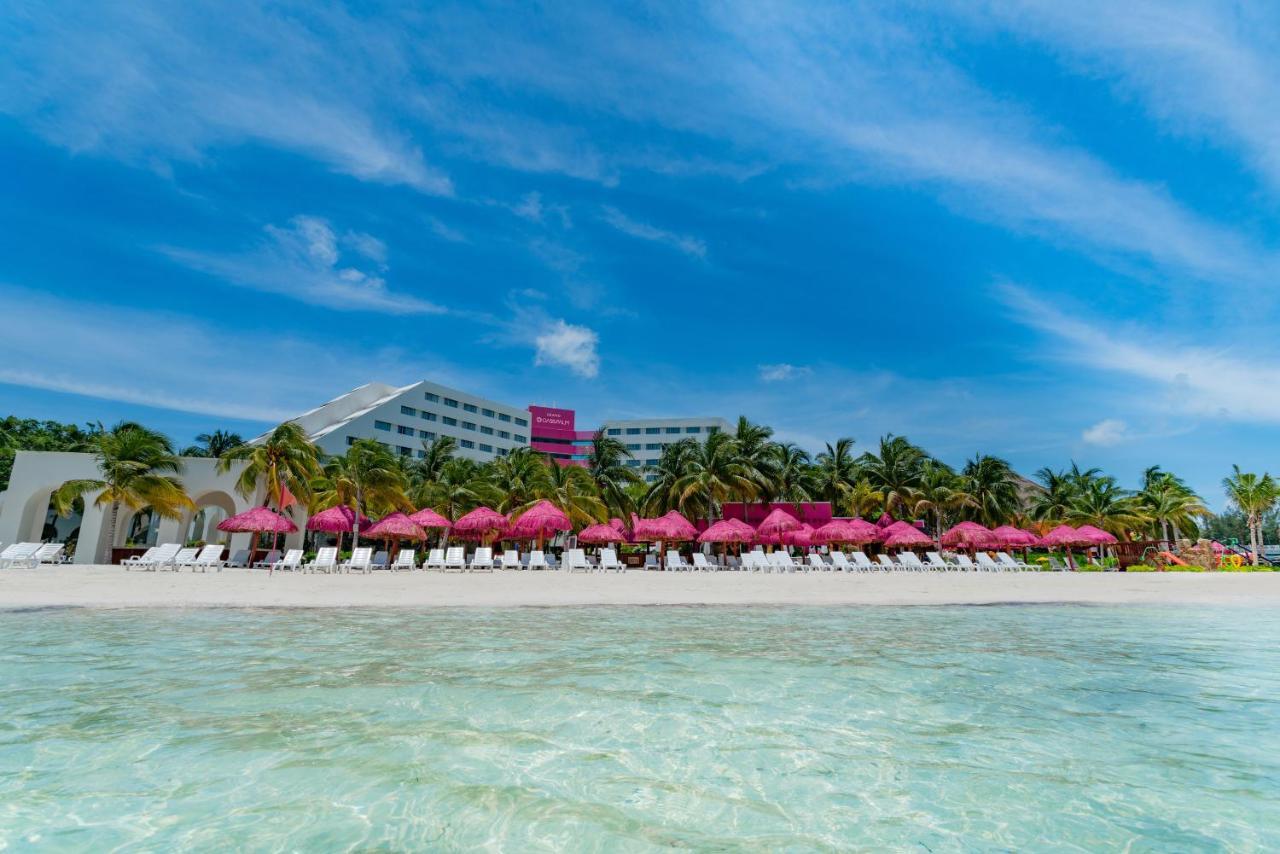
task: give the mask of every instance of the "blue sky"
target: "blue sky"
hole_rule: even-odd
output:
[[[1280,139],[1280,15],[1270,3],[1075,3],[1008,2],[796,4],[434,4],[410,12],[403,4],[11,4],[0,15],[0,306],[0,409],[20,415],[78,421],[135,417],[185,440],[212,427],[251,432],[370,380],[399,384],[429,378],[505,401],[573,406],[587,425],[609,416],[745,414],[810,449],[847,434],[865,448],[887,431],[907,435],[954,464],[978,451],[1004,456],[1026,472],[1075,460],[1132,481],[1154,462],[1186,476],[1216,506],[1229,465],[1268,469],[1280,414],[1280,347],[1275,342]]]

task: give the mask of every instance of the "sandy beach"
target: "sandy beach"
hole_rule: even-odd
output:
[[[138,572],[110,566],[66,566],[0,571],[0,608],[67,607],[123,608],[180,607],[392,607],[400,608],[613,605],[908,605],[1054,603],[1109,604],[1206,604],[1280,607],[1280,574],[1169,574],[843,574],[663,573],[634,571],[619,575],[540,573],[457,574],[380,572],[368,575],[267,574],[261,571],[233,570],[206,573]]]

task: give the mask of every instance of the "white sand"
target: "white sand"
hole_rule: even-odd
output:
[[[0,570],[0,608],[71,606],[111,608],[140,607],[371,607],[617,605],[909,605],[1025,603],[1280,605],[1280,573],[1173,573],[841,574],[662,573],[637,571],[610,575],[551,572],[498,572],[491,574],[381,573],[358,575],[267,574],[263,571],[231,570],[207,573],[137,572],[115,567],[64,566],[27,570]]]

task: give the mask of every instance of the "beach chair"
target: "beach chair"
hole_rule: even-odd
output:
[[[289,549],[283,559],[278,559],[267,567],[270,574],[277,570],[285,570],[294,571],[301,568],[304,552],[302,549]]]
[[[160,549],[159,545],[148,548],[142,555],[136,555],[132,557],[123,559],[119,564],[126,567],[126,568],[143,564],[150,563],[156,556]],[[3,554],[0,554],[0,561],[3,561]]]
[[[923,572],[928,570],[928,568],[915,553],[908,551],[904,551],[897,556],[902,567],[908,570],[918,572]]]
[[[385,550],[378,550],[373,555],[370,565],[370,569],[387,569],[389,562],[389,553]]]
[[[860,551],[856,551],[852,553],[853,563],[856,569],[861,572],[870,572],[879,569],[878,565],[872,562],[864,552]]]
[[[584,550],[580,549],[570,549],[565,551],[565,567],[568,572],[580,572],[589,573],[592,569],[586,558]]]
[[[166,566],[170,566],[175,572],[184,567],[193,567],[201,549],[194,547],[180,549],[176,555],[167,563],[157,564],[161,567]]]
[[[954,570],[958,567],[952,564],[948,564],[938,552],[928,552],[926,555],[928,568],[933,570],[946,571]]]
[[[39,548],[40,543],[17,543],[6,547],[0,554],[0,566],[7,568],[27,563]]]
[[[354,570],[367,574],[371,572],[372,568],[372,557],[373,549],[370,547],[358,547],[353,549],[351,557],[339,566],[342,570],[349,573]]]
[[[223,564],[222,557],[225,547],[219,544],[212,544],[203,547],[191,565],[192,570],[198,569],[202,572],[207,572],[208,567],[213,566],[221,571]]]
[[[408,548],[410,549],[401,549],[394,562],[390,564],[389,568],[393,571],[405,570],[406,571],[411,571],[415,569],[416,559],[416,549]]]
[[[545,555],[546,568],[550,570],[558,570],[561,568],[559,560],[554,552],[547,552]]]
[[[1031,565],[1015,559],[1009,554],[1005,552],[997,552],[996,556],[996,560],[1006,568],[1016,571],[1026,571],[1034,569]]]
[[[62,563],[61,556],[65,544],[59,543],[38,544],[35,550],[28,558],[20,560],[12,565],[19,566],[19,565],[34,569],[45,563]]]
[[[1070,568],[1063,562],[1053,555],[1048,556],[1049,567],[1053,571],[1069,571]]]
[[[491,547],[477,547],[474,552],[471,561],[468,567],[470,571],[483,571],[492,572],[494,567]]]
[[[741,560],[736,556],[732,555],[728,555],[724,557],[723,569],[735,571],[741,569]]]
[[[271,549],[261,559],[252,563],[252,568],[269,568],[281,560],[281,551],[277,549]],[[243,553],[245,556],[245,563],[252,556],[250,550],[243,550],[236,555]],[[236,565],[229,561],[225,565],[230,566]]]
[[[992,559],[988,553],[979,551],[976,556],[978,567],[982,570],[990,572],[1003,572],[1006,568]]]
[[[978,571],[979,567],[973,563],[972,559],[968,555],[962,554],[956,554],[955,559],[956,563],[962,571]]]
[[[318,550],[314,559],[305,565],[306,570],[313,573],[320,571],[327,573],[331,573],[336,571],[338,567],[338,549],[335,547],[323,547]]]
[[[668,550],[666,553],[666,567],[667,571],[692,571],[692,566],[684,561],[683,557],[676,550]]]
[[[538,550],[531,550],[528,555],[528,570],[545,570],[549,568],[544,551]]]
[[[658,561],[657,555],[650,553],[645,555],[644,570],[655,570],[653,571],[661,570],[661,567]]]
[[[428,550],[428,555],[423,565],[423,570],[432,570],[443,571],[445,567],[444,549],[438,548]]]
[[[158,546],[154,550],[150,550],[139,558],[123,562],[127,569],[140,568],[150,571],[154,571],[159,567],[169,564],[178,554],[182,548],[180,544],[169,543]]]
[[[848,557],[841,551],[833,551],[831,555],[832,567],[834,571],[852,572],[856,568],[849,561]]]
[[[244,568],[248,567],[251,554],[249,549],[241,549],[235,551],[230,558],[226,561],[225,566],[232,568]]]
[[[711,563],[703,552],[695,552],[693,555],[693,568],[700,571],[707,571],[712,572],[719,571],[720,567],[718,565]]]
[[[466,570],[465,551],[463,547],[449,547],[446,551],[445,557],[442,568],[445,571],[456,570],[461,572]]]
[[[892,557],[884,553],[877,555],[877,559],[880,568],[886,571],[894,571],[903,569],[903,566],[895,561]]]
[[[797,568],[789,553],[785,551],[775,551],[770,556],[770,561],[774,569],[779,572],[795,572]]]
[[[514,549],[508,549],[503,552],[499,563],[499,567],[505,570],[518,570],[522,569],[519,552]]]
[[[830,571],[831,567],[824,561],[821,555],[815,552],[812,552],[807,555],[807,568],[811,571]]]
[[[610,548],[606,548],[601,550],[598,568],[601,572],[613,571],[618,572],[625,572],[626,568],[625,564],[621,563],[618,558],[614,549]]]

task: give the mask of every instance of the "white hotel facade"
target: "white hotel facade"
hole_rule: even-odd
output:
[[[340,455],[358,438],[376,439],[399,455],[417,458],[424,454],[424,445],[446,435],[457,439],[459,454],[483,462],[528,446],[564,465],[585,465],[595,430],[577,431],[573,410],[505,404],[426,381],[399,387],[372,382],[293,418],[326,455]],[[243,497],[234,490],[238,469],[220,474],[213,459],[185,458],[180,479],[196,507],[177,520],[159,519],[145,507],[135,511],[121,508],[113,541],[108,543],[109,509],[94,506],[94,496],[87,496],[84,512],[60,519],[49,507],[51,493],[68,480],[99,477],[92,454],[18,451],[7,490],[0,494],[0,544],[46,541],[76,542],[71,557],[77,563],[106,563],[113,548],[162,542],[225,541],[231,550],[248,547],[248,534],[226,535],[215,531],[219,521],[262,503],[262,495]],[[607,435],[624,442],[633,457],[628,464],[638,469],[656,464],[665,446],[687,439],[699,441],[730,427],[723,418],[614,419],[601,425]],[[307,515],[303,507],[288,510],[300,531],[284,538],[282,547],[301,546]]]

